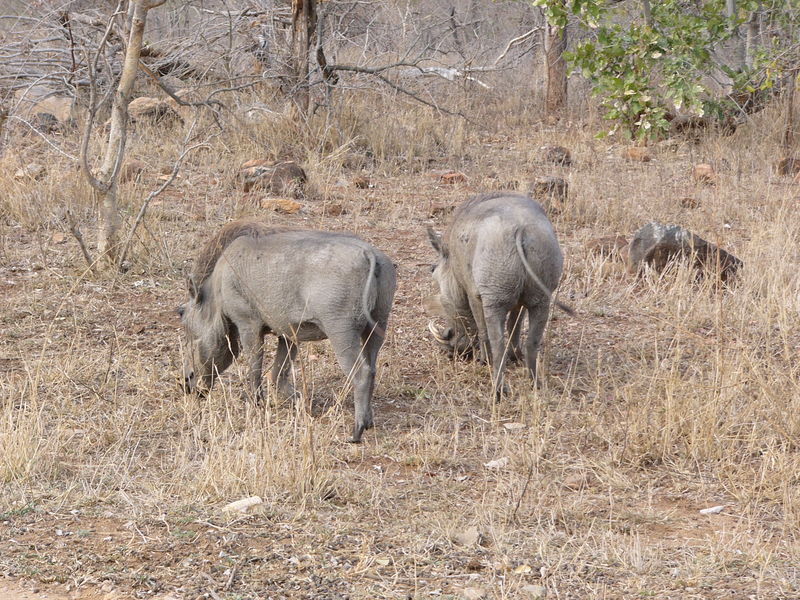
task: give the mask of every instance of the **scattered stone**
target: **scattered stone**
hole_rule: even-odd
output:
[[[708,242],[702,238],[677,225],[665,225],[652,221],[640,229],[635,235],[629,247],[629,267],[632,272],[637,272],[646,264],[661,272],[673,258],[680,257],[692,258],[697,269],[714,272],[719,265],[721,281],[728,281],[743,265],[742,261],[726,251]]]
[[[222,511],[229,512],[234,512],[247,513],[252,507],[257,506],[263,503],[263,500],[258,496],[254,496],[252,497],[244,498],[230,503],[223,507]]]
[[[171,104],[166,100],[148,97],[139,97],[130,102],[128,108],[128,113],[129,117],[132,122],[143,122],[160,123],[176,122],[184,123],[181,117]]]
[[[347,210],[340,204],[329,204],[324,207],[324,214],[330,216],[339,216],[347,213]]]
[[[66,237],[65,233],[61,232],[54,232],[51,238],[52,243],[57,244],[61,244],[65,242],[66,241]]]
[[[42,126],[49,128],[53,126],[53,119],[58,125],[55,131],[61,131],[65,128],[75,126],[75,99],[65,95],[45,85],[35,85],[31,87],[19,89],[15,94],[17,105],[16,111],[19,116],[30,120],[32,125],[38,129]]]
[[[374,187],[369,178],[365,176],[356,176],[353,180],[353,185],[358,189],[368,189]]]
[[[562,484],[566,489],[574,490],[575,491],[583,489],[587,483],[585,475],[578,473],[570,476],[563,481]]]
[[[282,214],[297,214],[302,208],[302,204],[294,200],[282,198],[263,198],[260,204],[262,209]]]
[[[679,204],[682,208],[695,209],[700,206],[700,201],[693,197],[683,197],[679,200]]]
[[[439,178],[440,182],[445,184],[452,185],[459,183],[463,183],[467,181],[467,178],[465,174],[460,172],[455,171],[452,171],[441,174]]]
[[[546,598],[547,593],[547,589],[545,586],[529,584],[522,587],[520,591],[522,592],[522,597],[528,600],[541,600]]]
[[[711,164],[703,163],[695,166],[692,173],[693,178],[695,182],[708,185],[715,185],[718,181],[718,176]]]
[[[652,159],[652,155],[647,147],[639,146],[632,146],[623,149],[621,153],[622,158],[634,162],[650,162]]]
[[[549,204],[553,202],[560,204],[564,204],[568,196],[568,183],[564,178],[556,176],[540,176],[534,181],[530,188],[530,192],[533,197],[545,204]]]
[[[30,163],[15,171],[14,178],[18,180],[28,179],[39,180],[45,175],[46,171],[45,167],[38,163]]]
[[[479,545],[483,542],[483,537],[476,527],[473,526],[462,532],[459,532],[453,535],[452,541],[459,546],[470,547]]]
[[[296,197],[301,195],[307,179],[305,171],[294,161],[271,162],[257,159],[245,162],[239,172],[243,191],[248,192],[254,189],[264,189],[273,194],[287,194]]]
[[[57,133],[63,133],[67,127],[59,121],[55,116],[49,113],[39,112],[32,119],[32,124],[36,129],[42,133],[50,134]]]
[[[119,180],[122,183],[138,180],[147,168],[147,166],[143,161],[131,158],[125,161],[120,171]]]
[[[542,155],[542,159],[544,162],[566,167],[571,166],[571,154],[569,150],[563,146],[545,145],[540,148]]]
[[[610,235],[596,238],[587,242],[586,245],[587,250],[592,254],[603,256],[621,256],[628,244],[627,238],[622,235]]]
[[[507,467],[510,461],[509,457],[503,457],[484,463],[485,467],[490,470],[501,470]]]
[[[475,587],[467,587],[461,591],[460,595],[463,600],[482,600],[487,598],[487,593],[483,588]]]
[[[719,505],[699,510],[699,514],[709,515],[718,514],[722,512],[726,507],[725,505]]]
[[[454,211],[455,206],[451,204],[444,204],[441,203],[437,204],[432,204],[428,212],[429,217],[434,218],[432,217],[446,216],[450,214]]]
[[[785,157],[776,162],[774,166],[775,172],[779,175],[784,176],[800,174],[800,159],[792,157]]]
[[[523,430],[527,427],[524,423],[514,422],[510,422],[508,423],[504,423],[503,426],[507,431],[512,432]]]

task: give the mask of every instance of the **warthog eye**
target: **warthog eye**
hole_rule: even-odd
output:
[[[184,316],[185,310],[185,305],[181,305],[176,308],[176,312],[181,318]]]
[[[436,267],[435,263],[430,266],[430,270],[432,274],[435,271]]]

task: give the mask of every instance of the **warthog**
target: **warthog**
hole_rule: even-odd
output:
[[[523,310],[527,310],[529,324],[525,356],[526,366],[532,378],[536,378],[536,359],[549,312],[552,296],[561,276],[563,257],[552,226],[539,204],[526,195],[504,192],[474,196],[457,209],[443,239],[429,228],[430,241],[440,256],[432,275],[439,285],[439,294],[426,300],[426,307],[444,317],[448,325],[440,330],[431,321],[429,328],[437,341],[452,353],[470,353],[476,345],[481,360],[489,360],[492,365],[495,395],[499,396],[503,388],[503,371],[507,359],[520,360],[523,354],[520,344]],[[571,308],[557,302],[558,306],[571,313]],[[505,341],[505,328],[509,335],[508,347]]]
[[[271,373],[273,381],[279,389],[291,388],[289,378],[298,342],[330,339],[342,372],[353,380],[355,417],[352,441],[359,442],[365,429],[373,427],[372,399],[377,356],[383,342],[396,284],[394,266],[386,255],[353,235],[319,231],[276,229],[255,222],[241,221],[226,225],[204,248],[189,279],[189,301],[179,309],[187,343],[186,360],[184,366],[184,390],[195,391],[199,385],[209,389],[216,378],[243,349],[248,361],[250,389],[258,399],[262,396],[262,372],[264,335],[270,332],[279,338]]]

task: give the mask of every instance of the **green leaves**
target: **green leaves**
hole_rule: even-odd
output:
[[[709,0],[692,3],[682,0],[657,0],[651,3],[652,27],[631,20],[622,4],[607,5],[603,0],[534,0],[534,4],[542,7],[549,23],[563,27],[572,18],[591,34],[589,38],[579,42],[566,58],[571,66],[591,82],[593,95],[599,97],[606,119],[615,122],[608,134],[622,133],[640,139],[656,137],[666,132],[669,126],[665,116],[672,107],[699,115],[704,113],[710,96],[701,83],[702,76],[711,66],[711,50],[731,35],[746,16],[751,0],[741,0],[739,13],[732,20],[725,17],[725,0]]]

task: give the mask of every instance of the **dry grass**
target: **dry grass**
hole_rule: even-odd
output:
[[[799,594],[797,529],[800,524],[800,397],[797,252],[800,223],[794,211],[797,189],[769,174],[778,139],[767,113],[731,138],[711,137],[698,146],[683,143],[647,164],[625,163],[615,147],[579,127],[546,128],[512,102],[483,103],[482,128],[384,99],[358,95],[298,130],[280,110],[257,124],[229,123],[225,134],[210,138],[208,150],[191,155],[177,183],[153,204],[133,250],[131,270],[114,281],[89,277],[73,239],[64,238],[63,206],[76,208],[90,239],[94,207],[79,173],[48,145],[14,134],[0,173],[0,289],[5,299],[0,342],[0,479],[3,483],[0,572],[89,589],[104,583],[125,597],[172,591],[180,597],[260,598],[281,597],[337,598],[458,597],[464,587],[480,587],[492,598],[524,598],[523,585],[542,584],[557,598],[795,597]],[[175,308],[184,298],[183,273],[203,239],[224,222],[253,214],[270,222],[355,231],[385,250],[399,264],[399,286],[388,341],[381,354],[376,404],[377,427],[360,447],[346,444],[353,408],[327,343],[304,347],[297,383],[306,393],[296,406],[273,399],[261,409],[242,399],[242,366],[234,365],[208,399],[185,398],[176,391],[181,348]],[[457,203],[469,193],[492,187],[524,188],[538,175],[561,170],[538,163],[538,148],[545,143],[563,143],[573,151],[570,203],[553,218],[568,259],[560,294],[579,310],[576,319],[557,314],[548,329],[542,360],[543,386],[534,389],[518,370],[510,374],[511,395],[493,407],[486,367],[446,361],[427,338],[420,300],[431,288],[428,265],[434,256],[424,236],[432,203]],[[633,278],[618,261],[592,256],[583,245],[600,234],[631,233],[650,219],[678,222],[733,251],[746,263],[737,285],[722,291],[678,264],[664,274]],[[250,158],[294,158],[305,166],[313,183],[300,215],[260,214],[257,195],[235,190],[237,165]],[[130,153],[153,167],[143,180],[122,189],[123,208],[130,219],[158,173],[179,151],[162,130],[140,129],[131,138]],[[716,188],[695,188],[688,174],[693,163],[728,160]],[[227,502],[253,494],[265,499],[260,512],[234,519],[218,511]],[[16,181],[13,170],[40,155],[49,172],[41,182]],[[465,186],[442,186],[426,171],[458,167],[470,177]],[[349,181],[363,172],[377,187],[358,191]],[[698,209],[680,208],[679,198],[690,195],[701,201]],[[490,471],[483,463],[508,456],[507,468]],[[699,508],[725,504],[721,515],[699,515]],[[332,203],[345,209],[337,218],[323,214]],[[522,430],[505,430],[508,422],[525,423]],[[460,539],[473,526],[480,538]]]

